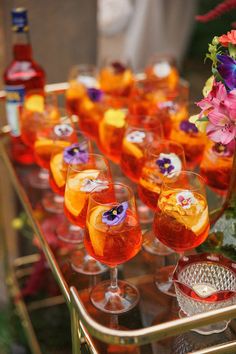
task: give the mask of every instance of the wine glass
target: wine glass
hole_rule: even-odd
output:
[[[130,179],[134,182],[138,182],[140,177],[143,164],[145,159],[144,155],[145,147],[150,144],[154,141],[160,140],[163,136],[162,126],[160,122],[157,117],[153,116],[141,115],[138,116],[134,115],[128,115],[128,124],[124,134],[121,150],[121,158],[120,162],[121,168],[124,174]]]
[[[24,105],[21,111],[20,118],[21,134],[23,142],[32,149],[34,148],[34,144],[36,140],[37,131],[43,126],[46,121],[48,125],[49,124],[56,124],[59,120],[60,117],[57,105],[57,99],[55,95],[51,94],[44,95],[41,91],[35,90],[31,90],[26,96],[25,100]],[[48,171],[42,167],[38,170],[31,173],[28,178],[31,186],[41,189],[45,189],[49,188],[48,179]]]
[[[145,154],[145,160],[142,168],[138,186],[138,193],[139,197],[143,202],[146,205],[154,211],[156,210],[157,204],[161,189],[162,182],[166,180],[171,182],[180,172],[186,168],[185,157],[183,147],[174,141],[166,140],[159,140],[161,141],[156,141],[146,147]],[[158,242],[152,230],[145,231],[144,237],[143,248],[148,252],[160,255],[166,255],[172,252],[170,249],[166,247],[160,242]]]
[[[108,185],[111,180],[111,175],[108,161],[103,156],[96,154],[87,154],[84,162],[79,164],[76,158],[71,160],[67,170],[67,174],[64,198],[64,211],[66,216],[71,223],[83,228],[85,227],[88,202],[88,197],[92,190],[97,186],[102,195],[108,188]],[[80,273],[87,274],[98,274],[106,270],[106,267],[96,261],[85,252],[85,248],[77,251],[72,255],[71,264],[73,269]]]
[[[134,81],[134,77],[131,69],[129,63],[122,62],[118,60],[112,60],[109,58],[105,58],[103,65],[99,72],[98,77],[99,84],[102,90],[108,94],[115,96],[121,96],[125,97],[129,94],[132,87]]]
[[[199,175],[193,172],[187,171],[182,171],[169,181],[166,178],[163,182],[160,195],[158,199],[158,206],[154,217],[153,228],[155,236],[165,245],[181,255],[186,251],[191,250],[204,242],[207,237],[210,228],[207,202],[205,188],[205,180]],[[173,296],[172,287],[172,281],[171,276],[173,268],[163,268],[158,270],[156,276],[156,284],[159,290],[160,290]]]
[[[89,140],[84,138],[81,133],[77,133],[78,142],[71,145],[63,149],[58,149],[57,142],[55,142],[52,153],[50,163],[50,167],[49,182],[52,189],[54,193],[51,198],[51,203],[57,205],[58,194],[61,198],[60,203],[64,204],[64,196],[66,180],[68,166],[72,161],[77,164],[86,162],[87,157],[88,153],[92,153],[92,148],[91,144]],[[65,242],[74,243],[79,243],[83,241],[83,235],[84,231],[81,227],[72,224],[67,221],[63,221],[65,222],[60,223],[56,229],[56,233],[59,239]]]
[[[131,284],[125,281],[117,281],[117,266],[126,262],[132,258],[139,252],[142,242],[142,236],[137,214],[136,205],[134,195],[131,189],[125,185],[119,183],[109,184],[107,189],[101,193],[96,187],[90,195],[87,214],[86,229],[84,243],[88,253],[97,260],[105,264],[110,267],[111,275],[111,280],[102,282],[93,288],[90,295],[91,300],[94,306],[104,312],[116,314],[128,311],[136,305],[139,299],[139,294],[137,289]]]
[[[232,170],[234,150],[235,150],[235,142],[234,140],[227,145],[222,144],[213,142],[214,141],[209,140],[205,148],[200,166],[200,172],[202,176],[206,179],[206,184],[210,187],[217,193],[224,196],[227,192],[229,186]]]
[[[166,54],[154,54],[148,61],[147,67],[145,69],[145,73],[148,80],[152,80],[158,88],[167,88],[171,90],[175,89],[178,83],[179,79],[179,73],[176,64],[176,62],[173,56]]]
[[[79,113],[79,108],[81,103],[86,95],[87,88],[94,87],[98,87],[97,74],[97,69],[94,65],[86,64],[80,64],[72,67],[70,71],[68,80],[69,82],[69,86],[66,92],[66,107],[69,113],[69,114],[73,114],[78,115]]]
[[[77,142],[77,138],[75,126],[72,121],[71,117],[63,115],[61,110],[59,122],[53,122],[43,121],[41,126],[37,128],[36,135],[36,139],[34,145],[34,151],[36,163],[40,166],[44,168],[48,171],[50,170],[50,163],[52,152],[57,153],[63,152],[63,149],[69,146],[73,143]],[[60,195],[56,195],[53,193],[49,192],[44,195],[42,202],[43,206],[48,212],[58,213],[62,213],[63,209],[63,199]]]
[[[186,109],[185,115],[182,116],[182,119],[178,119],[173,122],[172,129],[170,136],[170,139],[175,141],[179,143],[183,146],[185,153],[187,165],[192,169],[200,163],[202,159],[204,150],[207,140],[206,134],[199,131],[195,124],[190,122],[189,119],[190,117],[199,113],[199,109],[196,105],[191,103],[186,103]]]
[[[126,124],[127,109],[114,109],[110,108],[105,111],[102,119],[99,124],[99,135],[97,143],[99,148],[105,156],[115,163],[120,163],[122,140],[124,135]]]

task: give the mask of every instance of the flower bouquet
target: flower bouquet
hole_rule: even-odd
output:
[[[190,117],[190,122],[194,123],[200,131],[205,131],[210,140],[214,143],[214,149],[220,154],[226,156],[232,155],[232,160],[228,177],[227,194],[225,200],[221,209],[212,214],[212,225],[214,225],[215,231],[230,234],[230,242],[235,244],[236,230],[236,161],[235,138],[236,140],[236,30],[233,30],[221,36],[213,38],[212,43],[209,44],[209,50],[206,57],[212,61],[212,75],[207,81],[203,90],[203,99],[196,103],[200,110],[200,114]],[[220,166],[215,165],[215,172],[220,174]],[[228,228],[230,224],[231,232]]]

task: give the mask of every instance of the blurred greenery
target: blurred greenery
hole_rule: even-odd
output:
[[[205,23],[195,22],[195,27],[193,33],[192,39],[189,47],[187,57],[194,59],[198,59],[203,60],[207,51],[208,43],[212,41],[213,36],[222,34],[228,32],[232,28],[231,24],[235,21],[236,15],[236,10],[231,10],[220,17],[212,21]],[[198,0],[198,7],[197,14],[204,14],[215,7],[218,4],[223,2],[223,0]]]

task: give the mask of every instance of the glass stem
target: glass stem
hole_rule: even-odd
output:
[[[62,204],[64,201],[64,197],[56,194],[55,193],[54,198],[55,203],[60,204]]]
[[[118,290],[118,281],[117,277],[118,271],[117,267],[111,267],[110,270],[110,279],[111,281],[110,288],[109,290],[113,292],[117,292]]]
[[[49,174],[47,170],[48,169],[40,168],[39,173],[39,178],[43,180],[48,180],[49,176]]]

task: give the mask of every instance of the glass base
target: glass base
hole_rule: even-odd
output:
[[[114,314],[119,314],[124,313],[130,310],[136,306],[139,300],[140,296],[138,291],[136,287],[124,281],[118,281],[118,292],[111,291],[110,285],[110,281],[105,281],[100,283],[92,289],[90,296],[91,301],[96,308],[104,312]]]
[[[172,275],[174,271],[175,267],[174,265],[170,265],[158,269],[155,274],[154,281],[157,287],[161,292],[166,294],[170,296],[176,297],[176,295],[173,281],[172,280]]]
[[[105,272],[109,269],[105,265],[97,261],[93,258],[87,254],[86,250],[84,248],[80,250],[76,250],[71,256],[71,267],[77,272],[82,274],[91,275],[97,275]]]
[[[159,241],[158,240],[154,235],[153,230],[148,230],[150,231],[145,232],[143,236],[143,241],[142,248],[147,252],[153,254],[162,256],[166,256],[171,254],[174,253],[172,250]]]
[[[225,320],[225,321],[218,322],[208,325],[197,328],[191,329],[191,331],[195,332],[202,335],[208,335],[220,333],[226,330],[230,321]],[[179,312],[179,316],[180,318],[184,318],[188,317],[181,309]]]
[[[45,169],[38,169],[40,170],[32,171],[28,177],[29,184],[33,187],[39,189],[48,189],[50,188],[49,181],[49,174],[47,170]]]
[[[42,200],[42,204],[45,210],[52,213],[59,214],[63,213],[64,209],[64,197],[57,195],[53,193],[49,192],[44,196]]]
[[[65,221],[56,228],[56,232],[58,239],[59,239],[64,242],[69,243],[75,244],[84,242],[83,241],[84,235],[84,229],[78,226],[70,224],[69,222]]]

